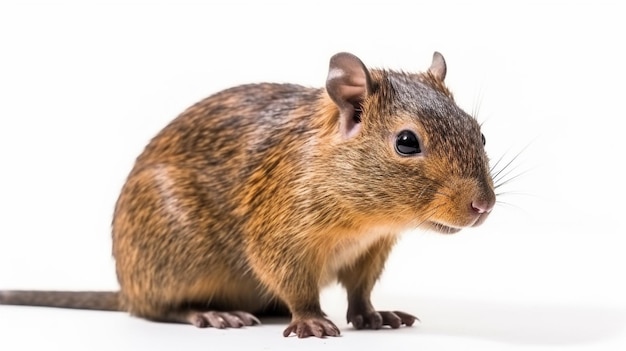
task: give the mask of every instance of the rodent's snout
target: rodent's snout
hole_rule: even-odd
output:
[[[476,197],[471,200],[471,212],[476,218],[472,225],[473,227],[481,225],[486,219],[493,209],[495,205],[495,193],[490,190],[485,193],[481,196]]]
[[[494,206],[495,202],[495,198],[492,198],[488,199],[477,199],[473,200],[471,204],[472,210],[474,210],[477,214],[481,214],[490,213]]]
[[[489,184],[482,184],[474,179],[468,178],[455,178],[453,177],[440,189],[432,204],[433,211],[429,221],[433,223],[438,231],[446,233],[452,233],[466,227],[475,227],[481,225],[488,217],[495,206],[496,198],[494,191]],[[450,230],[452,228],[457,230]]]

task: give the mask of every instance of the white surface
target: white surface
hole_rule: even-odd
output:
[[[529,171],[506,186],[508,192],[485,225],[450,237],[421,232],[407,233],[394,252],[373,298],[380,309],[399,309],[419,315],[423,322],[415,327],[395,330],[355,332],[344,323],[345,295],[338,287],[323,292],[323,307],[342,329],[342,338],[297,340],[280,336],[285,320],[246,330],[200,330],[187,326],[150,323],[119,313],[74,311],[0,306],[0,349],[103,350],[214,348],[242,349],[323,349],[390,348],[426,350],[479,349],[617,350],[626,348],[626,299],[623,213],[624,185],[623,107],[626,55],[623,51],[623,11],[616,1],[570,2],[392,2],[245,2],[198,5],[182,1],[108,4],[83,1],[52,3],[0,2],[0,289],[116,289],[109,230],[113,204],[133,161],[150,137],[190,104],[218,90],[238,83],[262,81],[295,82],[315,86],[324,84],[329,56],[339,51],[352,51],[368,65],[416,71],[427,69],[433,50],[442,51],[448,62],[448,83],[461,107],[479,113],[491,158],[509,160],[529,145],[514,162],[514,174]]]

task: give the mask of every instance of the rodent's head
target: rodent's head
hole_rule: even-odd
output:
[[[494,185],[490,172],[489,161],[484,148],[485,138],[476,119],[457,106],[444,83],[447,68],[443,56],[436,51],[431,65],[427,72],[415,74],[385,70],[368,70],[356,56],[346,53],[339,53],[331,58],[326,90],[340,113],[333,145],[333,173],[351,182],[336,189],[346,201],[345,205],[378,222],[385,221],[402,226],[423,226],[445,233],[458,232],[461,228],[480,225],[487,218],[495,203]]]

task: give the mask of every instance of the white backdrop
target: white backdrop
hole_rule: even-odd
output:
[[[149,323],[117,313],[72,311],[0,306],[0,349],[73,349],[198,348],[215,346],[290,349],[297,347],[341,349],[362,345],[419,349],[565,349],[614,350],[626,346],[625,232],[622,225],[624,206],[623,98],[625,94],[624,12],[617,1],[534,1],[530,2],[448,1],[269,2],[265,1],[198,2],[78,1],[43,2],[7,1],[0,2],[0,289],[117,289],[110,249],[110,223],[114,202],[132,163],[150,137],[190,104],[225,87],[248,82],[271,81],[320,86],[325,82],[329,56],[340,51],[351,51],[369,66],[418,71],[428,68],[433,50],[442,51],[448,63],[448,84],[462,108],[478,114],[492,159],[512,160],[513,175],[522,175],[508,183],[498,205],[485,225],[450,237],[418,231],[407,233],[398,245],[374,294],[380,308],[402,309],[422,317],[421,325],[397,331],[354,332],[345,323],[345,294],[337,287],[323,292],[323,306],[343,331],[343,338],[301,341],[280,336],[284,322],[238,331],[196,330],[190,327]]]

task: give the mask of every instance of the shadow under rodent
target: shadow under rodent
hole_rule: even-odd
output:
[[[417,318],[401,311],[375,311],[369,296],[400,233],[418,226],[448,234],[484,222],[496,202],[483,138],[477,121],[458,107],[444,82],[447,69],[443,56],[435,52],[430,69],[420,74],[368,68],[355,56],[344,52],[332,56],[325,88],[310,88],[292,84],[248,84],[221,91],[191,106],[154,137],[137,159],[117,201],[113,221],[113,247],[120,292],[1,291],[0,303],[88,309],[120,310],[155,321],[190,323],[200,327],[241,327],[260,323],[254,315],[277,314],[292,315],[284,336],[339,336],[339,328],[323,314],[319,300],[320,289],[337,280],[348,290],[347,321],[357,329],[410,326]]]

